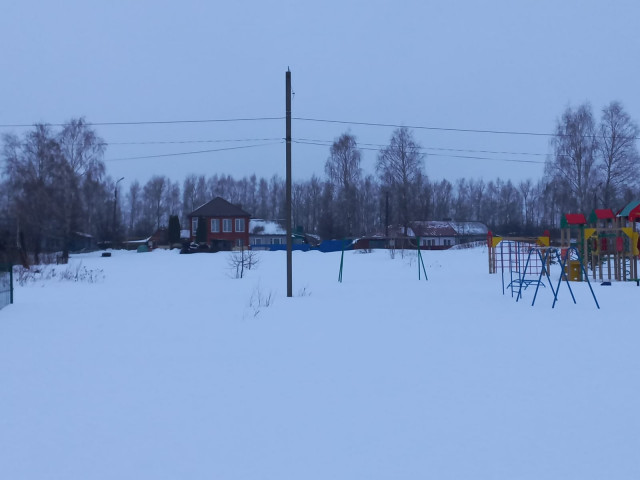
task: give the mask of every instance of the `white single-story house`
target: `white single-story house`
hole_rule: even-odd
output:
[[[415,243],[418,237],[420,238],[420,247],[428,249],[446,249],[456,245],[480,241],[486,241],[488,230],[487,226],[480,222],[431,221],[413,221],[410,225],[405,234],[403,228],[397,226],[390,229],[390,237],[388,240],[388,246],[397,248],[403,245],[407,240],[415,247]]]
[[[261,219],[255,219],[251,218],[249,222],[249,241],[252,249],[269,249],[271,245],[286,245],[286,231],[278,222]]]

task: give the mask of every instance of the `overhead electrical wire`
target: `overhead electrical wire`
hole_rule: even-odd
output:
[[[247,117],[245,118],[232,118],[210,119],[196,119],[176,120],[154,121],[130,121],[108,122],[86,122],[86,126],[122,126],[145,125],[183,124],[215,123],[238,122],[268,121],[279,120],[284,120],[286,117]],[[35,127],[37,123],[32,124],[0,124],[0,128],[12,128]],[[53,124],[44,122],[42,123],[49,126],[64,127],[71,125],[68,123],[57,123]]]
[[[279,138],[247,138],[245,139],[187,140],[163,141],[102,142],[103,145],[156,145],[241,142],[270,142],[257,144],[203,150],[108,159],[104,161],[120,161],[168,157],[200,154],[259,147],[283,143],[285,139]],[[451,128],[416,125],[404,125],[388,123],[353,121],[304,117],[292,117],[292,120],[307,122],[392,128],[408,128],[418,130],[426,130],[451,132],[549,137],[559,136],[558,134],[534,132],[478,129]],[[496,158],[474,155],[449,154],[440,152],[476,153],[485,154],[528,156],[548,156],[548,154],[540,153],[447,148],[439,147],[421,147],[420,149],[431,156],[512,162],[542,164],[544,161]],[[119,126],[214,123],[231,122],[251,122],[285,120],[282,116],[255,117],[150,121],[89,122],[86,126]],[[292,139],[293,143],[304,145],[330,146],[334,141],[303,138]],[[387,145],[369,143],[358,143],[360,150],[378,151]],[[32,127],[36,124],[2,124],[0,128],[23,127]],[[69,125],[68,123],[49,124],[47,125],[62,127]]]
[[[269,138],[224,139],[188,140],[160,141],[120,142],[102,142],[101,144],[106,146],[139,145],[154,145],[177,144],[197,144],[218,143],[241,142],[270,142],[284,140],[283,138],[277,137]],[[540,156],[545,157],[549,154],[540,153],[522,152],[500,151],[469,149],[459,149],[439,147],[421,147],[421,149],[428,151],[443,151],[490,154],[515,155],[530,156]],[[291,140],[298,143],[316,144],[330,146],[335,141],[304,138],[295,138]],[[377,147],[376,149],[384,148],[388,145],[358,142],[358,147],[364,150],[364,146],[369,147]]]
[[[428,130],[454,132],[471,133],[496,134],[530,136],[545,136],[549,137],[558,136],[557,134],[536,132],[526,132],[499,130],[475,129],[452,128],[414,125],[405,125],[386,123],[367,122],[312,118],[304,117],[292,117],[292,120],[296,120],[310,122],[338,124],[382,127],[391,128],[406,128],[420,130]]]
[[[279,142],[263,143],[264,144],[245,145],[232,147],[228,147],[196,151],[161,154],[143,156],[109,159],[105,159],[104,162],[123,161],[136,160],[158,158],[170,157],[187,155],[191,155],[224,151],[244,149],[260,147],[283,143],[283,141],[277,141]]]
[[[306,122],[310,122],[334,124],[367,126],[391,128],[408,128],[418,130],[422,130],[467,133],[492,134],[545,137],[556,137],[565,135],[554,133],[501,130],[445,127],[417,125],[406,125],[391,123],[353,121],[292,116],[291,119]],[[186,124],[220,123],[233,122],[250,122],[284,120],[287,117],[279,116],[263,116],[261,117],[250,117],[207,119],[159,120],[149,121],[128,121],[106,122],[87,122],[86,125],[91,126],[124,126],[147,125]],[[0,128],[17,128],[32,127],[37,124],[0,124]],[[64,127],[69,125],[69,123],[46,124],[52,126]],[[595,137],[595,135],[585,135],[585,137]],[[632,137],[637,141],[640,137]]]
[[[494,158],[490,157],[473,155],[465,155],[441,153],[439,152],[447,152],[490,153],[512,155],[543,156],[547,154],[520,152],[510,152],[464,149],[456,149],[433,147],[420,147],[420,150],[431,156],[450,158],[472,159],[523,163],[544,164],[544,161],[517,159]],[[104,160],[109,162],[148,159],[201,154],[260,147],[285,143],[285,139],[278,139],[272,138],[266,143],[194,151],[129,157],[109,159]],[[135,142],[105,143],[112,145],[130,145],[163,144],[208,143],[217,143],[237,141],[250,141],[250,139],[239,139],[235,140],[211,140],[189,141],[147,142]],[[292,143],[303,145],[309,145],[327,147],[334,142],[326,140],[300,139],[292,139]],[[362,143],[358,148],[362,150],[373,151],[378,151],[387,145]],[[253,139],[256,141],[260,139]]]
[[[559,137],[570,136],[567,134],[536,132],[516,131],[502,130],[482,129],[460,128],[439,127],[416,125],[405,125],[397,124],[339,120],[302,117],[292,117],[292,120],[296,120],[310,122],[335,124],[367,126],[391,128],[405,128],[417,130],[442,131],[447,132],[490,134],[543,137]],[[583,135],[583,138],[596,138],[598,135]],[[640,140],[640,137],[626,137],[635,140]]]
[[[434,153],[433,151],[439,152],[444,151],[478,153],[487,153],[544,156],[545,154],[528,153],[520,152],[495,152],[491,151],[455,149],[422,147],[419,149],[432,156],[451,158],[486,160],[524,163],[543,164],[544,161],[517,159],[507,159],[470,155],[463,155],[440,153]],[[136,160],[201,154],[268,146],[285,143],[285,139],[264,139],[267,140],[279,140],[266,143],[193,151],[118,158],[104,160],[108,162]],[[202,143],[236,141],[245,141],[250,139],[244,140],[232,140],[192,141],[152,142],[128,142],[116,143],[125,145],[134,144],[139,144],[143,145],[147,144],[164,143],[178,144],[187,143]],[[303,145],[309,145],[327,147],[334,142],[322,140],[300,139],[292,139],[292,143]],[[375,144],[360,144],[359,149],[370,151],[377,151],[386,146]]]
[[[468,149],[459,149],[439,147],[420,147],[421,150],[449,151],[458,152],[483,153],[496,154],[513,155],[536,156],[541,156],[545,157],[549,154],[541,153],[520,152],[500,151]],[[297,138],[293,140],[301,142],[317,142],[324,145],[325,144],[328,146],[332,145],[335,141],[303,138]],[[363,148],[362,145],[366,146],[377,147],[377,149],[388,147],[388,145],[381,144],[357,142],[358,148]]]
[[[485,160],[498,161],[522,163],[540,164],[544,164],[545,161],[520,159],[510,159],[486,157],[480,156],[464,155],[460,155],[441,153],[429,153],[430,148],[425,148],[423,147],[419,149],[432,156],[451,158]],[[326,147],[330,145],[323,141],[317,142],[310,141],[292,140],[293,143],[307,145],[312,145]],[[358,147],[360,150],[379,151],[379,148],[367,147]],[[442,149],[442,150],[450,151],[448,150],[457,151],[456,149]]]
[[[223,139],[201,140],[164,141],[151,141],[129,142],[101,142],[101,145],[110,146],[119,145],[117,146],[128,145],[154,145],[177,144],[186,144],[221,143],[241,142],[272,141],[278,141],[283,139],[280,137],[273,137],[271,138],[258,138],[236,139]]]

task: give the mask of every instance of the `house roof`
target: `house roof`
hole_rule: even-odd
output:
[[[449,222],[450,224],[456,231],[458,235],[488,235],[488,227],[484,224],[480,222],[468,221],[470,222]]]
[[[456,230],[451,225],[449,222],[421,221],[412,223],[413,236],[430,237],[441,237],[456,236],[457,234]]]
[[[249,231],[251,235],[286,235],[286,231],[281,225],[276,222],[262,219],[251,219],[250,222]]]
[[[242,209],[242,208],[227,201],[220,197],[217,197],[209,202],[202,205],[188,215],[190,217],[202,216],[203,217],[233,217],[250,216],[250,214]]]
[[[421,237],[447,237],[462,236],[479,235],[486,236],[488,232],[487,226],[480,222],[465,222],[443,221],[416,221],[411,223],[411,227],[407,231],[407,236],[412,237],[420,236]],[[402,231],[402,227],[395,227],[392,231],[397,235]]]

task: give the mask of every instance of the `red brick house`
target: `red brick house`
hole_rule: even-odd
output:
[[[251,215],[238,206],[231,203],[220,197],[216,198],[196,209],[188,215],[190,230],[190,241],[196,241],[196,234],[198,226],[198,222],[204,220],[206,226],[207,244],[214,246],[222,250],[249,245],[249,220]]]

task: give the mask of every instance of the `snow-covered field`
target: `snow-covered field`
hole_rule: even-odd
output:
[[[229,253],[184,255],[165,250],[148,253],[114,252],[110,259],[96,253],[72,256],[70,269],[81,266],[99,275],[96,283],[51,279],[16,287],[15,304],[0,310],[0,479],[274,479],[640,479],[640,328],[635,301],[640,291],[632,282],[605,287],[593,284],[601,309],[597,309],[586,284],[573,284],[577,305],[563,284],[555,310],[549,288],[541,289],[534,307],[530,288],[520,303],[502,293],[500,275],[488,275],[486,250],[480,249],[423,252],[429,280],[419,280],[415,255],[391,258],[387,251],[345,253],[343,284],[337,281],[341,254],[294,253],[294,298],[286,298],[286,253],[262,252],[259,265],[237,280],[228,266]]]

